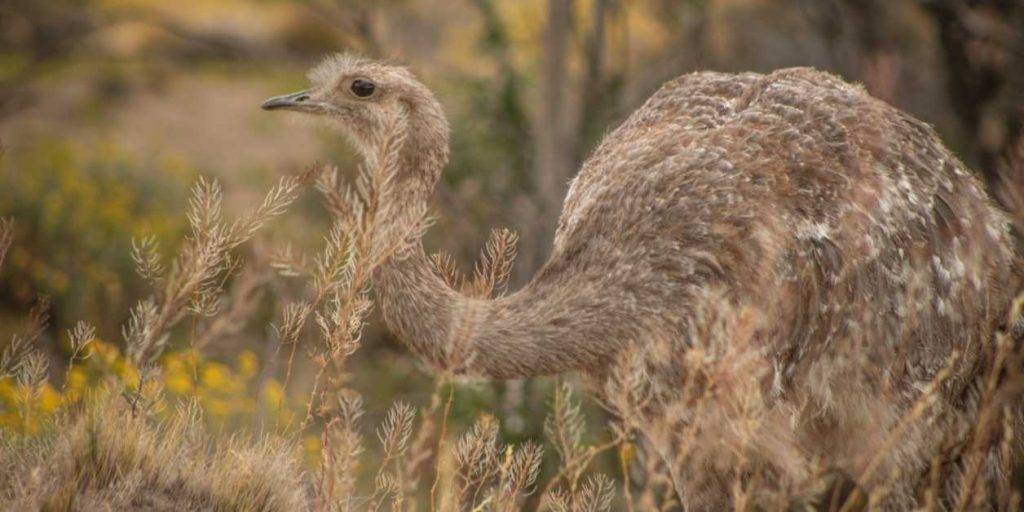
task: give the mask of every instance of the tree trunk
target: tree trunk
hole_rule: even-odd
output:
[[[570,102],[568,88],[570,80],[568,67],[569,45],[573,24],[573,0],[548,0],[548,21],[544,36],[544,59],[541,71],[541,103],[535,128],[536,142],[536,176],[539,217],[533,243],[538,249],[531,259],[529,267],[536,268],[545,260],[548,252],[545,248],[549,245],[567,188],[567,184],[576,167],[575,156],[578,142],[577,127]]]
[[[1021,134],[1021,111],[1024,106],[1024,93],[1020,89],[1019,71],[1024,64],[1024,43],[1014,27],[1019,27],[1024,17],[1024,9],[1017,0],[984,0],[968,3],[958,0],[934,0],[924,3],[936,26],[947,69],[948,88],[951,102],[964,128],[968,141],[969,157],[975,160],[990,190],[998,197],[1003,195],[1000,189],[1008,183],[1024,183],[1021,176],[1004,176],[1012,166],[1003,166],[1003,161]]]

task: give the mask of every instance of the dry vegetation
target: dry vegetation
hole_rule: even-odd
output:
[[[203,179],[194,186],[188,212],[190,231],[169,265],[152,239],[137,241],[131,249],[138,273],[153,285],[153,295],[136,305],[123,332],[129,358],[138,370],[134,379],[110,379],[103,389],[68,407],[41,427],[30,417],[48,382],[48,362],[34,343],[47,326],[46,302],[40,302],[21,333],[15,335],[2,357],[3,376],[17,381],[23,428],[4,431],[0,496],[11,510],[202,509],[229,510],[427,510],[518,510],[537,489],[544,449],[538,444],[503,445],[495,418],[483,415],[459,440],[448,445],[447,424],[453,398],[449,375],[442,374],[435,395],[416,427],[416,409],[396,401],[376,431],[382,455],[374,462],[365,451],[360,419],[364,412],[361,396],[347,385],[346,359],[357,349],[370,302],[368,281],[375,268],[419,236],[427,221],[423,211],[414,218],[393,219],[386,201],[396,140],[348,187],[335,169],[318,168],[300,176],[283,178],[258,207],[231,223],[223,220],[219,184]],[[240,274],[245,263],[234,251],[294,200],[302,186],[314,180],[336,222],[320,255],[306,259],[285,248],[270,264],[283,275],[308,277],[310,299],[286,305],[274,329],[283,347],[294,355],[308,323],[317,326],[319,346],[307,347],[319,368],[303,421],[288,437],[213,439],[201,427],[201,407],[187,400],[168,412],[157,365],[173,327],[188,317],[211,317],[210,326],[233,313],[224,284],[231,276]],[[562,470],[544,485],[543,500],[551,510],[608,511],[614,492],[611,478],[583,475],[591,458],[612,445],[594,448],[583,445],[583,421],[567,386],[558,391],[548,431],[562,462]],[[458,277],[451,267],[448,275],[464,284],[466,291],[486,296],[504,284],[514,251],[514,235],[500,230],[489,243],[472,279]],[[68,375],[87,352],[96,331],[83,321],[68,333]],[[311,430],[318,430],[322,447],[312,473],[302,472],[294,440]],[[0,240],[5,253],[12,238],[12,222],[4,220]],[[373,493],[361,496],[358,479],[370,478]]]
[[[0,266],[2,266],[8,250],[13,242],[13,220],[11,219],[4,218],[0,220]]]
[[[938,455],[921,489],[893,489],[898,474],[882,472],[882,454],[897,449],[921,422],[943,421],[938,393],[953,374],[957,355],[923,392],[860,475],[835,475],[825,459],[809,466],[810,478],[796,487],[778,480],[758,456],[771,441],[770,410],[755,379],[733,379],[750,372],[751,352],[720,333],[737,333],[709,321],[701,343],[686,359],[687,391],[667,417],[682,420],[661,425],[665,436],[633,437],[645,409],[660,398],[644,375],[659,346],[625,355],[605,387],[606,407],[621,418],[600,443],[587,445],[586,424],[568,383],[557,386],[544,432],[556,467],[541,474],[546,450],[539,444],[504,445],[496,418],[485,415],[455,441],[448,422],[453,404],[454,361],[446,361],[430,404],[420,410],[396,401],[375,431],[380,450],[368,451],[362,424],[363,400],[349,385],[347,361],[360,346],[360,336],[372,305],[369,283],[376,266],[406,249],[427,225],[426,211],[396,219],[388,199],[395,151],[402,141],[393,139],[350,186],[334,168],[319,167],[302,175],[282,178],[258,206],[233,222],[223,218],[219,184],[202,179],[194,186],[188,212],[190,231],[169,264],[151,239],[140,240],[131,248],[138,272],[153,286],[153,295],[137,304],[123,332],[130,359],[139,372],[130,379],[109,378],[101,389],[63,408],[45,423],[31,417],[51,378],[48,363],[35,343],[47,325],[47,303],[42,299],[0,358],[2,375],[17,382],[23,428],[5,430],[0,461],[0,495],[8,510],[183,510],[517,510],[530,506],[552,511],[669,510],[675,508],[673,482],[656,455],[660,444],[682,438],[681,456],[705,465],[709,471],[689,478],[729,478],[736,510],[812,508],[843,511],[871,509],[916,501],[922,510],[1019,509],[1021,497],[1011,481],[1020,427],[1022,297],[1007,314],[1006,329],[995,334],[978,391],[980,408],[968,444],[954,448],[964,470],[950,502],[945,460]],[[188,318],[207,318],[206,326],[237,320],[225,283],[248,265],[237,249],[293,202],[308,183],[314,183],[335,221],[321,253],[309,259],[286,247],[269,264],[282,275],[303,277],[308,283],[308,298],[285,306],[274,329],[290,365],[307,329],[316,329],[317,345],[306,347],[318,371],[300,423],[271,434],[225,438],[205,433],[200,405],[190,399],[168,406],[156,362],[166,348],[170,328]],[[471,278],[460,276],[450,258],[436,256],[438,272],[468,293],[486,297],[502,289],[514,256],[515,236],[496,230]],[[68,373],[88,355],[95,330],[83,321],[68,332]],[[319,437],[321,449],[307,472],[297,452],[298,439],[311,432]],[[594,458],[611,450],[618,456],[618,480],[592,471]],[[715,447],[698,442],[698,431],[721,427],[722,416],[732,420]],[[738,467],[715,467],[714,454],[724,448],[740,455]],[[12,243],[13,223],[0,222],[0,259]],[[1004,468],[983,468],[992,449],[1002,451]],[[674,427],[691,435],[674,436]],[[193,336],[209,339],[200,328]]]
[[[5,485],[4,500],[9,510],[300,510],[306,506],[298,469],[289,446],[278,441],[249,442],[239,439],[213,441],[198,427],[196,407],[186,406],[169,421],[159,424],[132,410],[113,391],[88,405],[80,413],[63,418],[54,425],[54,435],[37,439],[19,439],[7,440],[2,478]]]

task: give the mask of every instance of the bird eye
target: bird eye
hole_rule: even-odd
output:
[[[365,98],[371,96],[375,90],[375,85],[371,82],[361,79],[355,79],[351,85],[351,91],[358,97]]]

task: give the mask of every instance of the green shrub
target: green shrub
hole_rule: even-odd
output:
[[[0,160],[0,217],[9,216],[17,219],[16,236],[18,243],[9,253],[0,281],[0,302],[5,308],[25,311],[39,293],[53,297],[52,323],[53,327],[68,327],[81,318],[94,319],[102,332],[116,332],[132,300],[145,292],[145,283],[136,275],[129,251],[133,237],[153,235],[165,245],[177,239],[185,222],[179,211],[193,173],[173,163],[152,162],[145,164],[128,159],[115,145],[86,148],[63,139],[49,139],[9,154]]]

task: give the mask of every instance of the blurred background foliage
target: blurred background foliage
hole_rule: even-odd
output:
[[[183,231],[187,189],[198,174],[216,177],[224,184],[228,211],[237,212],[254,202],[281,174],[301,171],[319,160],[354,169],[356,158],[332,130],[260,112],[263,98],[303,87],[305,70],[325,54],[341,50],[398,60],[411,66],[445,104],[453,128],[452,159],[436,198],[437,225],[428,233],[427,248],[449,251],[467,268],[492,227],[508,226],[522,235],[513,285],[522,285],[544,260],[569,178],[601,135],[635,108],[665,80],[693,70],[766,71],[789,66],[813,66],[836,73],[934,125],[947,143],[985,178],[998,197],[1019,197],[1023,180],[997,178],[1003,157],[1020,137],[1024,115],[1024,5],[1018,0],[191,0],[0,0],[0,215],[16,218],[16,242],[0,278],[0,340],[7,340],[40,294],[51,297],[51,325],[42,340],[59,376],[69,353],[62,333],[81,318],[96,323],[99,339],[59,390],[51,388],[34,402],[39,418],[77,400],[106,375],[134,378],[122,355],[120,330],[130,306],[146,294],[146,284],[133,273],[131,240],[153,235],[170,254]],[[302,349],[289,383],[285,375],[287,352],[280,350],[270,325],[302,287],[267,271],[270,254],[286,245],[312,253],[328,229],[328,217],[311,194],[245,251],[261,266],[232,280],[245,321],[226,330],[191,322],[181,326],[161,364],[166,396],[197,396],[217,430],[285,428],[293,424],[312,382]],[[396,397],[423,406],[435,384],[376,321],[351,364],[353,387],[365,395],[372,426]],[[460,385],[452,416],[463,427],[482,409],[497,415],[510,441],[539,436],[550,380]],[[0,381],[1,423],[12,428],[34,429],[17,414],[18,386]],[[598,426],[606,420],[593,404],[588,413]]]

